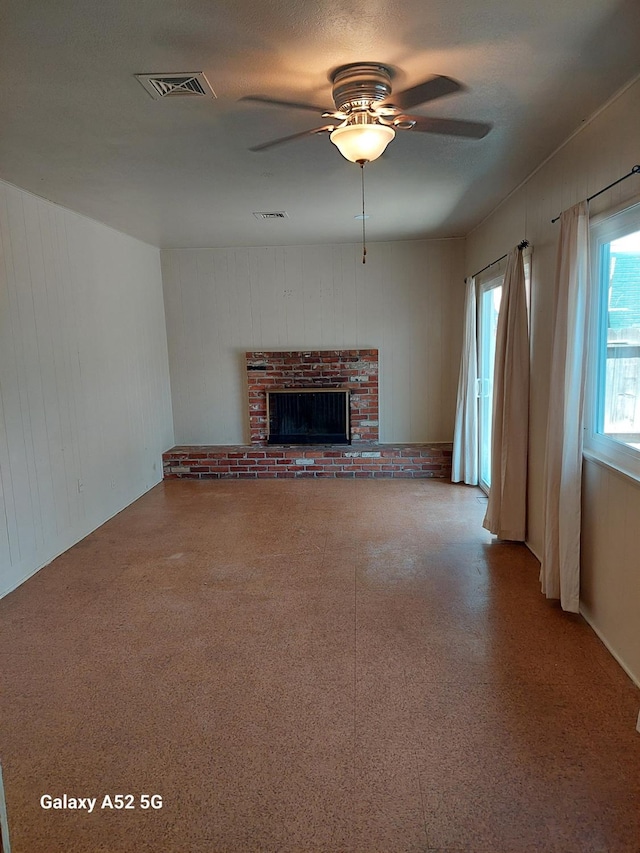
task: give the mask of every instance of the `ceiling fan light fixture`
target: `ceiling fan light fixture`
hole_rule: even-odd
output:
[[[374,123],[352,124],[336,128],[330,135],[330,139],[344,157],[351,162],[370,162],[380,157],[388,145],[395,137],[395,130],[390,126]]]

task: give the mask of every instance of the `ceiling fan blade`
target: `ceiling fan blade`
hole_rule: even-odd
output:
[[[254,152],[258,152],[296,139],[311,135],[332,131],[335,129],[336,125],[326,125],[320,127],[300,132],[251,147],[249,150]]]
[[[449,77],[437,75],[430,78],[422,83],[394,94],[382,104],[388,103],[398,107],[402,110],[409,109],[419,105],[460,91],[464,89],[463,85]]]
[[[480,139],[487,135],[492,128],[492,124],[462,120],[402,115],[396,121],[406,120],[415,122],[412,128],[399,128],[422,132],[469,138]]]
[[[270,105],[299,109],[316,112],[317,113],[323,113],[328,110],[324,107],[319,107],[315,105],[300,102],[281,100],[270,98],[266,96],[256,95],[248,95],[238,99],[241,101],[248,101]]]

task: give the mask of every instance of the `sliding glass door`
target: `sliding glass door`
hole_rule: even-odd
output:
[[[493,379],[498,315],[502,293],[503,274],[480,284],[479,289],[478,320],[478,333],[479,349],[478,356],[479,442],[479,486],[488,493],[491,483],[491,439],[493,392]]]

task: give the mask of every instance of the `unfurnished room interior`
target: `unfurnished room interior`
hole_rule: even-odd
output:
[[[640,4],[631,0],[344,2],[0,0],[0,853],[640,853]]]

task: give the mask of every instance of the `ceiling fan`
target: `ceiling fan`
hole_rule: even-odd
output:
[[[405,111],[414,107],[463,90],[462,84],[446,76],[435,75],[419,84],[392,95],[392,71],[390,67],[377,63],[354,63],[339,67],[331,75],[334,110],[326,110],[315,105],[292,101],[274,99],[263,95],[247,95],[241,100],[322,113],[322,117],[334,121],[321,126],[253,146],[250,151],[261,151],[302,137],[329,132],[331,140],[347,160],[361,164],[377,159],[395,136],[396,130],[433,133],[481,140],[491,129],[492,125],[480,122],[409,115]]]

